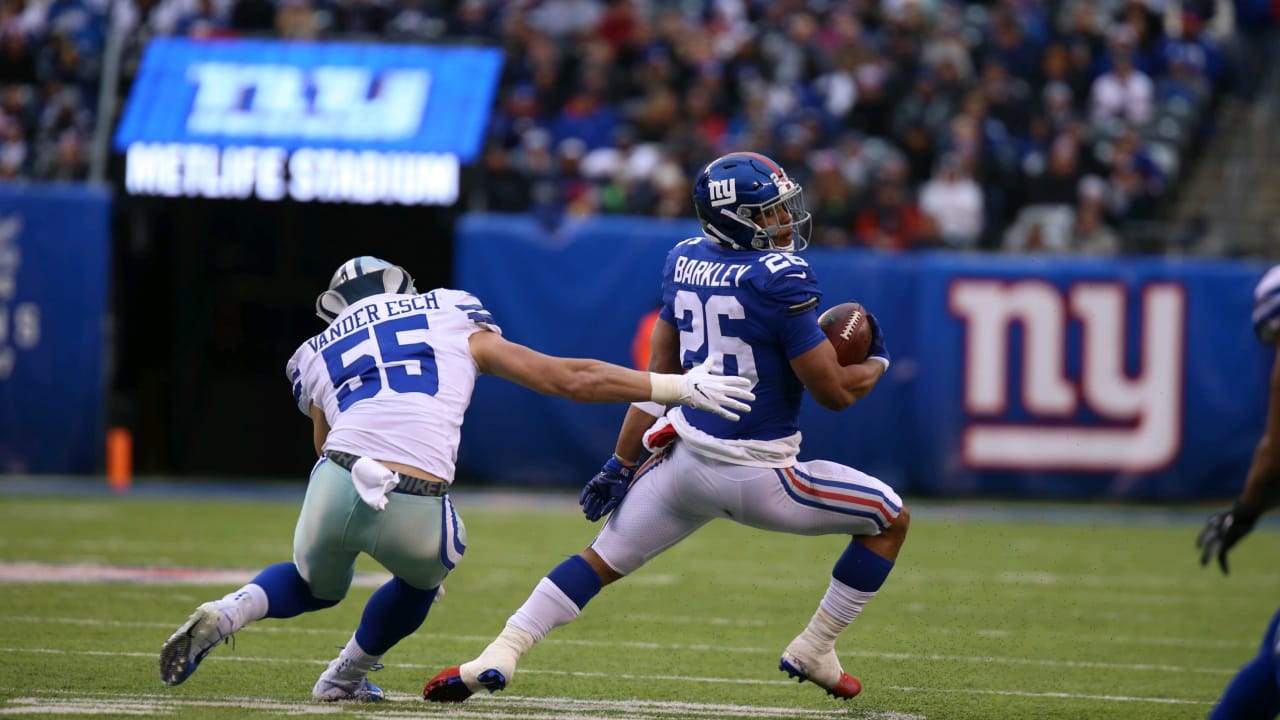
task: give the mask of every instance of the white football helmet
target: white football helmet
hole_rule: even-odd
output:
[[[361,256],[347,260],[334,273],[327,289],[316,298],[316,315],[329,324],[350,304],[370,295],[389,293],[417,294],[413,279],[404,268],[372,256]]]

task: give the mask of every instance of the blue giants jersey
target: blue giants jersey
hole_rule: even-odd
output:
[[[772,440],[797,434],[803,386],[790,367],[789,361],[827,340],[817,323],[817,309],[820,292],[813,271],[803,259],[790,253],[768,253],[734,250],[701,237],[682,241],[669,252],[664,268],[662,318],[679,329],[682,366],[688,369],[711,357],[714,367],[726,375],[750,377],[756,397],[751,410],[735,423],[704,411],[682,408],[683,416],[696,428],[717,438],[736,440]]]

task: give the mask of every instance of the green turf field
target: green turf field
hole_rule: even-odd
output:
[[[837,646],[846,669],[863,680],[865,691],[849,704],[830,699],[812,684],[796,685],[776,670],[780,651],[809,619],[845,540],[766,534],[716,522],[595,599],[578,621],[555,632],[527,656],[509,690],[452,707],[423,703],[417,694],[433,672],[476,655],[547,570],[589,541],[594,532],[569,497],[518,504],[466,493],[455,497],[470,534],[468,551],[421,631],[390,652],[375,679],[392,700],[375,707],[310,704],[311,684],[355,628],[363,603],[380,577],[367,578],[337,608],[285,621],[265,620],[238,633],[236,647],[219,647],[185,685],[169,689],[158,680],[156,656],[162,642],[196,605],[232,590],[261,566],[289,558],[295,502],[0,496],[0,558],[9,579],[0,581],[0,716],[260,718],[339,714],[375,717],[482,718],[849,718],[964,720],[1056,718],[1203,719],[1234,671],[1249,658],[1280,599],[1276,562],[1280,536],[1273,527],[1259,530],[1236,549],[1231,577],[1198,567],[1193,546],[1200,514],[1107,508],[1057,513],[1026,505],[990,514],[984,504],[914,506],[911,536],[887,585]],[[52,570],[18,563],[238,570],[207,585],[176,572],[143,582],[85,581],[93,568],[72,571],[80,582],[34,582],[12,576]],[[379,567],[362,560],[361,573],[379,573]]]

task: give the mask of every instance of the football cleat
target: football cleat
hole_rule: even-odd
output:
[[[177,629],[162,646],[159,662],[161,680],[167,685],[174,686],[181,684],[194,672],[208,653],[221,642],[229,641],[232,636],[232,619],[219,610],[215,603],[210,602],[200,605],[184,624]]]
[[[462,702],[478,691],[487,690],[491,693],[504,689],[514,676],[518,660],[536,641],[528,632],[508,624],[496,639],[476,658],[461,665],[441,671],[424,686],[423,699],[435,702]]]
[[[336,678],[329,678],[327,671],[317,682],[313,689],[313,700],[321,702],[377,702],[385,699],[385,695],[382,689],[370,682],[366,677],[357,682],[344,682]]]
[[[787,673],[789,677],[798,678],[798,682],[810,681],[826,690],[828,694],[839,699],[852,699],[863,690],[860,681],[842,670],[833,650],[819,657],[802,660],[789,647],[781,656],[779,670]]]
[[[498,668],[488,668],[478,673],[473,681],[467,682],[463,677],[463,671],[459,665],[440,672],[425,685],[422,699],[434,702],[463,702],[480,689],[487,689],[490,693],[505,689],[508,677]]]
[[[377,702],[385,699],[385,694],[379,687],[371,683],[365,674],[360,672],[352,673],[350,664],[340,656],[330,662],[313,687],[313,700],[321,702],[342,702],[346,701],[363,702]],[[377,671],[383,668],[382,663],[373,663],[372,670]]]

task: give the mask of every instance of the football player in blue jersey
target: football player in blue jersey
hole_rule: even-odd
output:
[[[1250,532],[1261,515],[1280,504],[1280,265],[1266,272],[1255,291],[1255,306],[1252,318],[1256,334],[1262,342],[1278,350],[1269,385],[1269,403],[1266,424],[1247,474],[1244,488],[1231,509],[1213,515],[1197,539],[1202,565],[1208,565],[1215,557],[1223,573],[1228,573],[1227,552]],[[1210,720],[1271,720],[1280,715],[1280,611],[1269,622],[1257,655],[1238,672],[1209,716]]]
[[[779,669],[843,699],[858,695],[862,684],[843,670],[834,650],[836,639],[877,593],[893,567],[908,530],[909,515],[897,493],[882,481],[847,466],[823,460],[797,462],[800,440],[798,421],[803,391],[808,390],[822,406],[838,411],[870,393],[891,362],[884,338],[875,320],[870,358],[858,364],[843,367],[817,323],[820,288],[810,265],[795,253],[806,247],[809,220],[800,189],[774,161],[758,153],[735,152],[712,161],[696,177],[692,198],[705,235],[681,241],[668,253],[662,277],[663,306],[652,333],[650,371],[671,372],[709,362],[715,373],[749,378],[756,397],[750,416],[731,424],[704,412],[634,404],[623,421],[613,455],[581,491],[580,502],[589,521],[613,513],[588,548],[551,569],[498,636],[475,660],[439,672],[423,689],[426,700],[456,703],[481,690],[501,690],[511,681],[519,658],[554,628],[571,622],[603,587],[627,576],[713,519],[726,518],[756,528],[802,535],[843,534],[852,538],[835,563],[827,589],[809,623],[781,653]]]
[[[541,393],[587,402],[653,401],[687,405],[733,421],[753,397],[746,379],[712,374],[706,366],[684,375],[641,372],[596,360],[553,357],[509,341],[476,297],[462,291],[442,288],[420,294],[403,268],[366,255],[344,262],[316,303],[317,313],[329,326],[301,344],[286,366],[297,408],[312,420],[315,448],[321,459],[313,466],[294,535],[293,560],[266,567],[250,583],[218,600],[204,603],[164,642],[159,659],[160,679],[169,686],[183,683],[218,644],[249,623],[266,618],[286,618],[336,605],[349,591],[357,555],[366,552],[394,575],[374,592],[351,639],[314,684],[312,697],[319,701],[376,701],[384,694],[366,678],[385,653],[422,624],[443,581],[465,552],[466,531],[449,497],[462,423],[478,373],[493,374]]]

